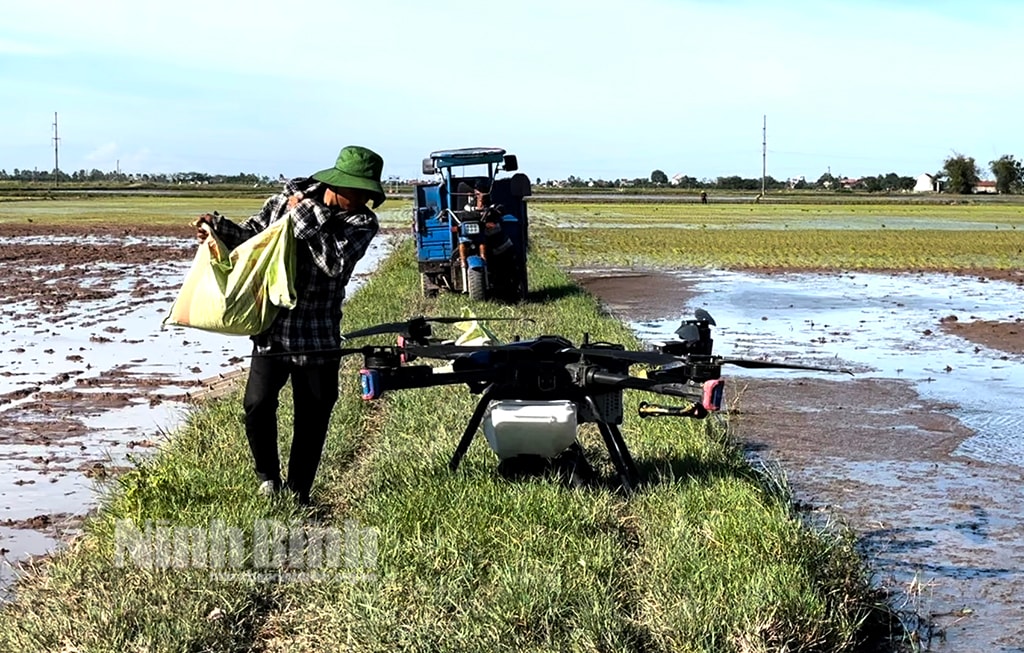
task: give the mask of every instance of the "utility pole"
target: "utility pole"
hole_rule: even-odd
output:
[[[765,193],[766,165],[766,113],[763,117],[763,132],[762,155],[762,173],[761,196],[763,197]]]
[[[53,138],[54,146],[54,155],[55,159],[54,170],[54,176],[56,185],[59,185],[59,140],[58,131],[57,112],[55,112],[53,126],[54,134]]]

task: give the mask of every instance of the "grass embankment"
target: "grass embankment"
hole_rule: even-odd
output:
[[[655,205],[649,204],[611,205],[587,204],[545,206],[539,203],[531,208],[531,224],[536,224],[535,234],[561,265],[605,264],[639,266],[876,270],[946,270],[975,271],[1020,269],[1024,257],[1024,205],[974,206],[745,206]]]
[[[456,474],[446,465],[476,399],[461,386],[393,392],[377,403],[360,402],[356,379],[357,362],[349,358],[314,499],[320,507],[310,516],[284,500],[269,501],[256,495],[236,395],[202,406],[157,455],[123,475],[80,539],[18,587],[16,599],[0,611],[0,650],[166,651],[237,650],[687,650],[692,651],[851,650],[864,633],[862,624],[880,609],[872,601],[866,571],[849,536],[810,531],[794,514],[785,493],[753,472],[717,421],[642,421],[634,417],[639,395],[627,393],[625,436],[650,485],[629,499],[605,487],[571,490],[551,479],[509,482],[496,474],[496,461],[479,436]],[[217,578],[193,562],[184,568],[152,568],[130,559],[116,565],[115,534],[130,525],[142,532],[149,523],[208,529],[214,522],[243,530],[250,539],[261,520],[303,520],[324,527],[360,526],[378,532],[372,579],[355,582],[342,574],[307,582],[270,582],[254,573]],[[531,261],[532,301],[514,311],[537,320],[536,325],[495,324],[500,335],[558,333],[578,341],[584,331],[599,339],[636,344],[625,325],[600,314],[597,303],[538,253]],[[344,326],[349,329],[417,314],[452,313],[467,301],[449,294],[429,305],[419,298],[418,278],[407,242],[348,304]],[[583,444],[608,477],[612,476],[595,430],[583,430]],[[282,430],[291,430],[290,400],[282,402]],[[250,545],[242,570],[258,571]],[[479,304],[480,315],[501,308]]]

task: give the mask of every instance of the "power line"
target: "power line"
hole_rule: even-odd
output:
[[[766,144],[766,113],[763,116],[763,132],[762,155],[762,173],[761,196],[765,195],[766,186],[765,182],[766,178],[766,155],[767,151]]]
[[[55,184],[59,186],[59,142],[58,129],[57,112],[54,112],[54,119],[53,126],[54,134],[53,138],[54,146],[54,170]]]

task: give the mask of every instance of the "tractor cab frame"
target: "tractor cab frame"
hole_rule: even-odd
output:
[[[514,172],[518,169],[517,158],[500,148],[464,148],[435,151],[423,160],[422,172],[426,175],[437,175],[437,180],[417,183],[415,190],[413,224],[419,269],[424,297],[432,297],[442,290],[467,294],[474,300],[492,299],[509,302],[525,300],[528,290],[526,260],[528,241],[528,218],[525,198],[531,194],[530,180],[525,174]]]

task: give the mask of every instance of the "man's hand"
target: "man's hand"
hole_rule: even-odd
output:
[[[212,214],[207,213],[199,216],[191,225],[196,228],[196,237],[201,242],[205,241],[208,236],[213,232],[214,219],[220,215],[216,211]]]

